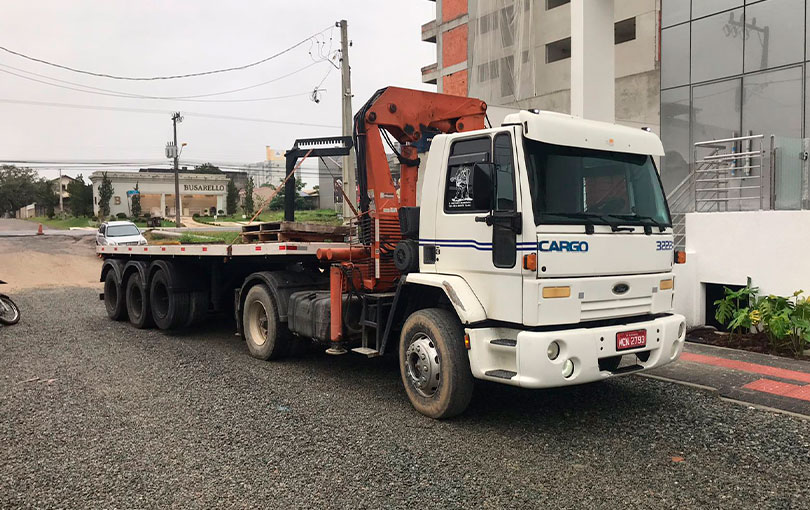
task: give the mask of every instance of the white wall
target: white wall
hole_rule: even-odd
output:
[[[752,285],[760,288],[762,294],[790,295],[800,289],[810,292],[810,266],[808,260],[810,253],[810,211],[751,211],[753,212],[691,213],[686,215],[686,241],[687,263],[676,267],[676,311],[685,315],[690,326],[705,323],[705,283],[745,285],[748,277],[752,277]]]

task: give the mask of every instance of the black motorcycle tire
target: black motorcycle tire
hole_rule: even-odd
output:
[[[20,318],[20,311],[18,306],[9,297],[4,295],[0,295],[0,301],[2,301],[5,306],[9,308],[12,312],[10,316],[6,314],[0,314],[0,324],[7,325],[13,325],[19,322]]]

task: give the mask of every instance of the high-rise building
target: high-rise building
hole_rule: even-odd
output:
[[[494,106],[532,108],[569,113],[571,101],[571,0],[436,0],[436,19],[422,26],[422,40],[436,43],[437,62],[422,69],[423,82],[436,84],[438,92],[477,97]],[[659,9],[657,0],[618,0],[614,2],[616,83],[615,88],[616,122],[627,125],[651,128],[658,133],[659,125]]]

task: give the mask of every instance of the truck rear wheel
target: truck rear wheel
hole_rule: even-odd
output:
[[[189,307],[189,297],[187,293],[183,292],[176,292],[171,288],[170,281],[164,270],[162,269],[155,272],[151,280],[149,295],[150,308],[152,313],[152,317],[156,325],[163,330],[168,330],[177,328],[183,325],[188,319]]]
[[[405,322],[400,339],[399,356],[402,381],[409,399],[416,410],[425,415],[437,419],[448,418],[462,413],[467,407],[471,399],[474,385],[468,358],[463,342],[464,333],[461,324],[452,312],[442,309],[425,309],[413,313]]]
[[[139,329],[147,328],[152,325],[152,320],[151,311],[149,303],[149,290],[145,283],[138,272],[134,270],[127,280],[125,291],[127,313],[131,324]]]
[[[287,354],[290,341],[287,327],[280,323],[277,306],[267,287],[260,283],[250,288],[246,296],[242,312],[244,336],[251,356],[264,360],[277,359]]]
[[[125,293],[118,282],[114,271],[111,270],[107,272],[104,282],[104,297],[105,307],[109,318],[118,321],[126,319]]]

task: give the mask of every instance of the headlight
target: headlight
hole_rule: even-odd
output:
[[[116,242],[111,240],[107,240],[106,243],[107,245],[112,246],[116,246],[117,244]]]
[[[143,239],[139,240],[138,244],[141,245],[145,245],[147,244],[147,240],[146,239]]]

